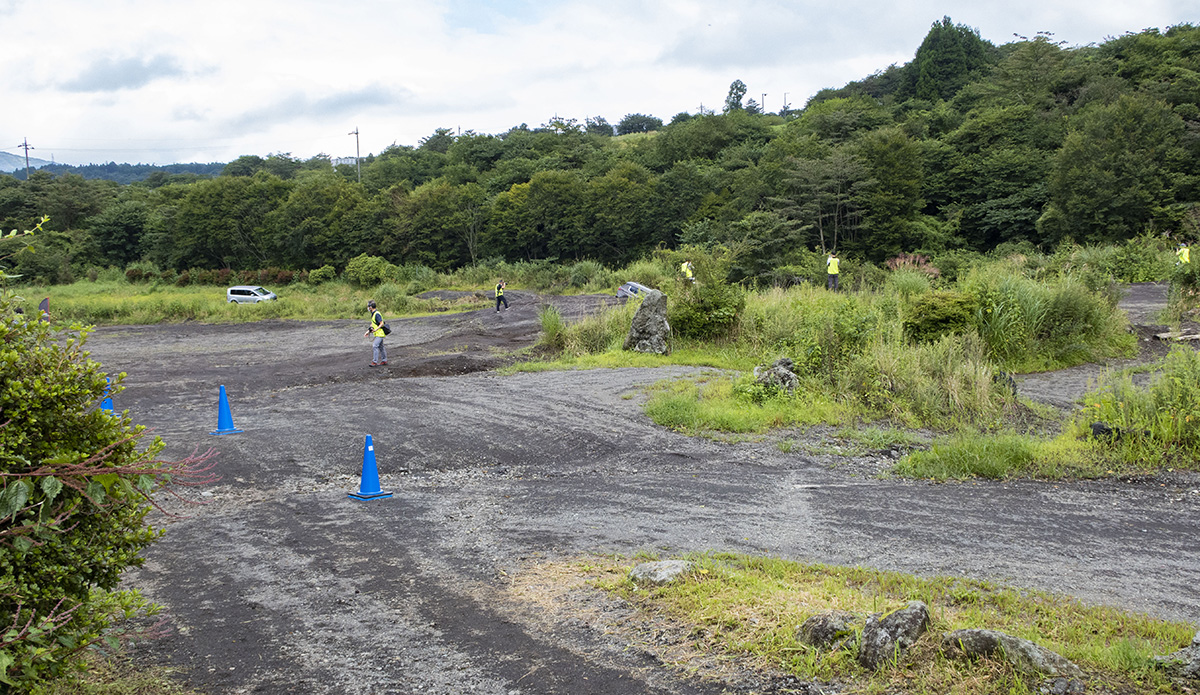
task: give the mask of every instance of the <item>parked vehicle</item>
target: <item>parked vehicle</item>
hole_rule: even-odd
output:
[[[228,288],[227,293],[227,302],[240,304],[247,303],[256,303],[264,301],[271,301],[279,298],[274,293],[260,286],[240,285]]]

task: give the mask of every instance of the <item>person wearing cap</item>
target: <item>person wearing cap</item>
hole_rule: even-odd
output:
[[[378,311],[374,300],[369,300],[367,304],[368,311],[371,313],[371,323],[369,329],[364,333],[364,337],[373,336],[373,360],[369,366],[373,367],[387,364],[387,355],[386,348],[384,344],[384,338],[386,334],[383,327],[384,321],[381,312]]]
[[[836,291],[839,289],[839,265],[840,261],[835,252],[830,252],[827,261],[827,288]]]

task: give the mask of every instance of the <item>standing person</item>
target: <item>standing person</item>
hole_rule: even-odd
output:
[[[692,283],[694,282],[694,268],[690,260],[684,260],[681,265],[681,272],[687,282]]]
[[[382,315],[377,309],[374,300],[369,300],[367,304],[368,311],[371,313],[371,323],[369,329],[364,333],[364,337],[373,336],[373,360],[369,366],[373,367],[387,364],[387,355],[386,348],[384,344],[384,338],[386,334],[383,327],[384,321]]]
[[[499,313],[501,304],[502,302],[506,311],[508,307],[508,303],[506,298],[504,295],[504,289],[506,286],[506,282],[501,278],[495,288],[496,310]]]
[[[837,257],[836,252],[830,252],[827,262],[827,288],[836,291],[839,289],[839,265],[840,259]]]
[[[1181,242],[1176,250],[1178,260],[1176,265],[1185,264],[1190,264],[1190,253],[1189,248],[1186,243]]]

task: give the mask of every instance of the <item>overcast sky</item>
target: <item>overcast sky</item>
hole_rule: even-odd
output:
[[[768,111],[779,111],[784,99],[800,108],[813,93],[910,60],[932,23],[947,15],[998,45],[1045,30],[1074,47],[1130,32],[1200,21],[1196,0],[942,0],[359,0],[0,0],[0,151],[23,155],[18,145],[28,138],[32,157],[72,164],[109,162],[153,163],[229,161],[241,155],[354,156],[357,127],[363,156],[393,144],[414,145],[438,128],[499,134],[524,122],[534,128],[556,116],[579,120],[600,115],[613,124],[632,112],[668,120],[678,112],[721,108],[731,82],[740,78]]]

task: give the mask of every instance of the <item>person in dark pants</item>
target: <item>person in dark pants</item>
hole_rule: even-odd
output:
[[[364,337],[373,336],[373,360],[369,366],[373,367],[387,364],[387,354],[384,342],[385,333],[383,327],[384,321],[381,312],[377,311],[375,300],[369,300],[367,306],[369,312],[371,312],[371,324],[368,330],[364,333]]]
[[[827,289],[837,291],[839,288],[839,277],[840,273],[839,268],[840,259],[836,255],[836,253],[831,252],[827,260]]]
[[[506,286],[505,280],[501,279],[496,286],[495,292],[496,304],[496,311],[499,312],[501,304],[502,302],[506,311],[508,307],[508,302],[504,295],[504,289]]]

